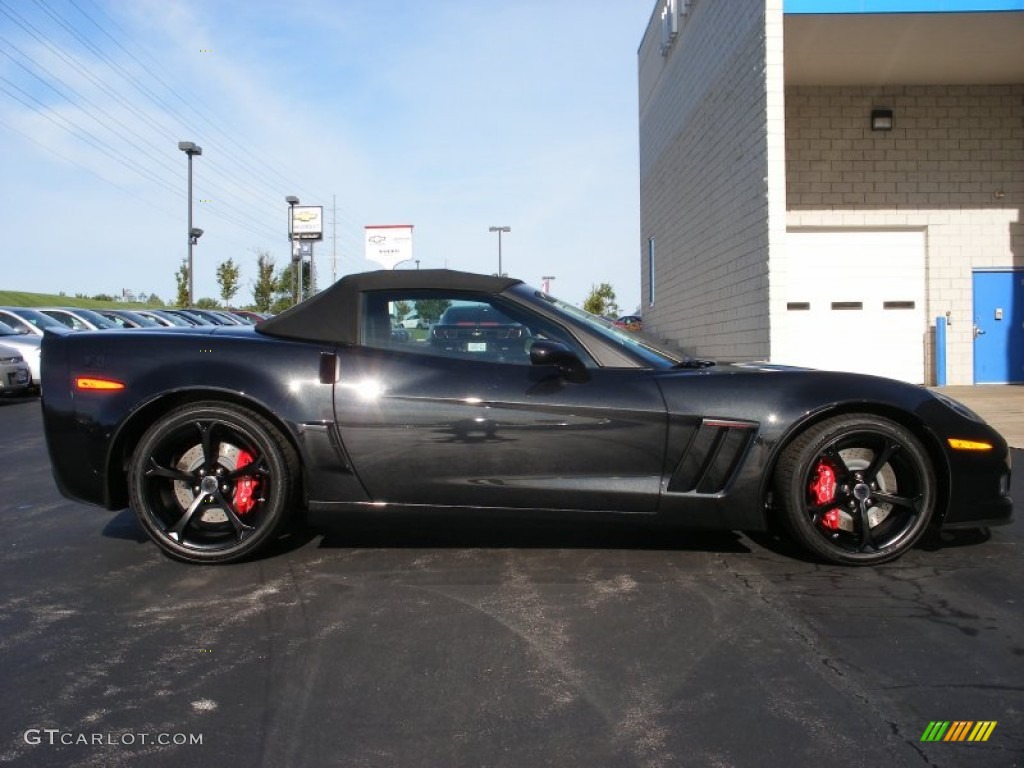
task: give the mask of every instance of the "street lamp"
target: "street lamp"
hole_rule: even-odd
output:
[[[510,226],[492,226],[488,228],[490,232],[498,232],[498,276],[503,276],[502,265],[502,247],[501,243],[502,239],[502,233],[507,233],[511,231]]]
[[[301,299],[301,293],[302,289],[301,282],[302,278],[301,273],[301,257],[297,260],[295,248],[293,231],[294,215],[294,208],[300,201],[298,197],[290,195],[284,198],[289,205],[288,236],[291,252],[290,256],[293,263],[293,297],[298,304]],[[294,263],[299,260],[298,277],[296,274]]]
[[[194,234],[197,229],[193,227],[192,184],[193,173],[192,168],[192,157],[202,154],[202,148],[193,142],[185,141],[179,141],[178,149],[186,153],[188,160],[188,287],[188,298],[189,306],[194,306],[193,247],[197,242],[203,231],[198,229],[199,234]]]

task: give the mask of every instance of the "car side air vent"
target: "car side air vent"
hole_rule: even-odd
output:
[[[703,495],[718,494],[727,488],[740,465],[757,431],[757,423],[726,420],[704,419],[693,435],[668,485],[667,491],[671,493],[693,493]]]

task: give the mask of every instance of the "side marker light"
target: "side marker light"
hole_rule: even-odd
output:
[[[75,388],[81,390],[106,391],[116,391],[125,389],[125,384],[119,381],[93,377],[77,377],[75,380]]]
[[[948,438],[948,442],[951,448],[955,450],[976,451],[987,451],[992,450],[993,446],[987,442],[953,438]]]

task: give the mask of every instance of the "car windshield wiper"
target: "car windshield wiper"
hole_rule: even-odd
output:
[[[699,369],[712,367],[716,365],[715,361],[690,357],[686,357],[672,367],[675,369]]]

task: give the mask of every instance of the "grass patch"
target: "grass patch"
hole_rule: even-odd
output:
[[[40,307],[44,306],[71,307],[98,309],[120,309],[143,308],[157,306],[139,302],[101,301],[88,298],[76,297],[58,294],[47,294],[0,290],[0,306],[27,307]]]

